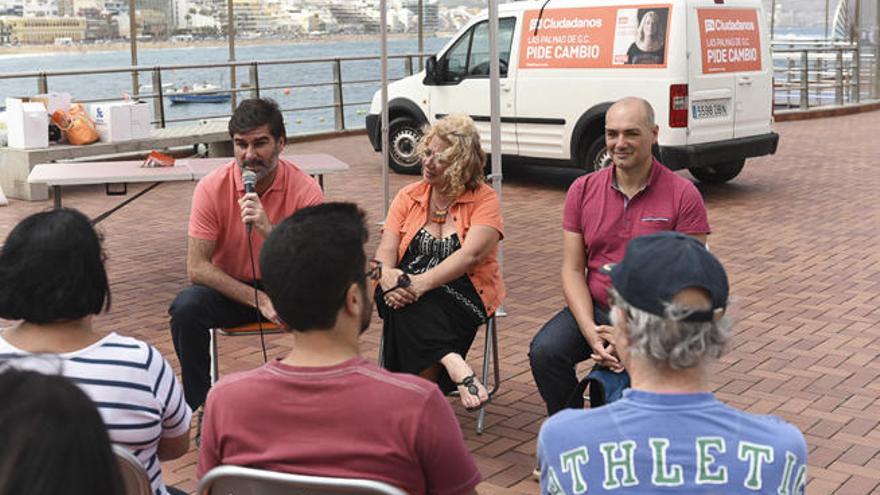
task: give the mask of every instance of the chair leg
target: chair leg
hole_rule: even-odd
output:
[[[381,330],[379,345],[378,349],[378,353],[377,362],[378,366],[384,368],[383,360],[384,354],[384,349],[385,339],[384,330]]]
[[[500,381],[500,370],[498,360],[498,349],[496,327],[496,318],[493,314],[487,321],[484,348],[484,353],[482,369],[482,382],[484,387],[487,385],[489,376],[489,361],[492,360],[494,372],[494,380],[491,389],[487,389],[490,400],[498,390]],[[480,436],[484,429],[484,423],[486,408],[485,404],[480,407],[477,421],[476,432]]]
[[[218,348],[217,339],[217,329],[213,328],[209,329],[210,335],[210,343],[211,379],[211,385],[213,386],[219,378]]]

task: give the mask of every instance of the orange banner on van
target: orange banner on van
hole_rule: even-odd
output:
[[[731,72],[756,71],[761,70],[761,61],[760,28],[756,9],[697,9],[700,34],[703,74]]]
[[[671,10],[671,4],[657,5],[636,5],[621,7],[566,8],[526,11],[524,15],[519,64],[519,68],[572,68],[665,67],[667,62],[668,26]]]

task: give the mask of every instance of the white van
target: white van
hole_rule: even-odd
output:
[[[528,162],[571,166],[591,171],[610,164],[604,141],[604,115],[611,103],[624,96],[641,96],[652,103],[660,129],[657,156],[670,169],[688,168],[696,178],[708,182],[725,182],[739,174],[746,158],[775,153],[779,136],[772,131],[772,63],[765,14],[760,0],[669,0],[653,3],[635,0],[544,0],[510,3],[499,6],[499,48],[501,63],[501,135],[503,156],[525,158]],[[451,113],[467,113],[475,120],[482,135],[484,148],[489,150],[490,122],[488,25],[485,14],[473,20],[435,56],[427,60],[424,72],[391,83],[389,90],[391,168],[399,172],[417,173],[421,165],[414,147],[425,125]],[[381,151],[380,123],[381,93],[376,92],[365,124],[375,151]]]

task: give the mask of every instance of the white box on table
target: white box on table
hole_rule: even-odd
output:
[[[48,114],[45,106],[40,102],[29,101],[29,98],[6,98],[6,118],[8,147],[22,149],[48,148]]]
[[[94,121],[101,140],[105,142],[114,142],[145,138],[149,136],[150,130],[150,108],[148,103],[140,102],[117,101],[113,102],[98,103],[90,105],[90,115]]]
[[[129,105],[130,113],[131,139],[143,139],[149,137],[151,128],[151,111],[150,104],[143,102],[131,102]]]

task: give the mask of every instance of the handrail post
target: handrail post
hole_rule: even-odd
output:
[[[405,72],[408,76],[412,76],[414,72],[413,71],[413,61],[411,56],[407,56],[404,60],[404,68]]]
[[[800,100],[800,109],[805,110],[809,108],[809,97],[808,93],[809,89],[809,55],[807,50],[802,50],[801,55],[801,77]]]
[[[341,66],[341,62],[339,58],[335,58],[333,65],[333,74],[334,90],[333,94],[334,100],[334,124],[336,132],[345,129],[344,104]]]
[[[839,47],[836,51],[836,60],[835,83],[835,105],[842,105],[844,102],[844,64],[843,49]]]
[[[873,95],[872,95],[874,99],[880,98],[880,42],[875,47],[874,57],[873,62],[873,83]]]
[[[853,54],[854,85],[854,100],[856,104],[860,103],[861,97],[861,71],[860,50],[858,45],[857,45]]]
[[[788,56],[787,61],[788,68],[787,66],[786,91],[786,104],[788,108],[792,108],[792,90],[793,86],[792,81],[792,76],[794,72],[794,58]]]
[[[255,61],[250,65],[249,72],[249,82],[251,89],[251,98],[260,98],[258,65]]]
[[[158,120],[158,128],[165,128],[164,100],[162,85],[161,68],[157,65],[152,71],[153,98],[153,104],[154,114]]]
[[[45,72],[41,72],[37,79],[37,94],[43,94],[48,93],[48,78]]]
[[[229,92],[231,97],[230,99],[231,111],[234,114],[236,108],[238,103],[237,92],[235,91],[237,83],[236,80],[237,67],[234,60],[229,62],[230,90]],[[229,21],[229,25],[232,25],[233,21]],[[231,4],[232,0],[226,0]]]

